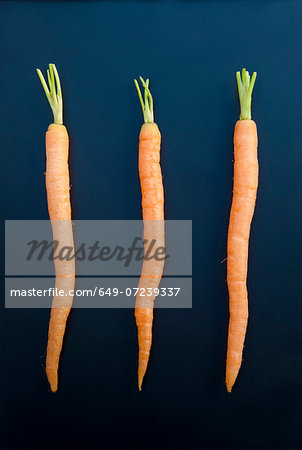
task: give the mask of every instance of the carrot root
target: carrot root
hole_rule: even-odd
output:
[[[251,79],[248,71],[242,69],[242,78],[237,71],[237,79],[241,113],[235,127],[234,136],[234,177],[233,196],[228,231],[227,254],[227,280],[229,295],[229,321],[226,368],[226,381],[227,392],[231,391],[240,370],[248,318],[248,295],[246,282],[247,278],[249,242],[251,223],[254,213],[258,183],[258,168],[257,149],[258,141],[256,124],[251,118],[251,98],[256,76],[255,71]]]
[[[48,86],[39,68],[37,71],[54,116],[54,123],[50,125],[46,134],[46,184],[48,208],[53,234],[53,240],[58,242],[57,253],[63,246],[74,247],[71,219],[70,188],[69,169],[68,165],[69,143],[68,133],[63,123],[63,104],[60,80],[55,64],[50,64],[47,72]],[[65,297],[54,297],[53,301],[49,325],[46,364],[46,373],[52,392],[56,392],[58,388],[58,372],[59,362],[67,320],[72,305],[73,297],[68,293],[74,289],[75,275],[75,261],[62,261],[55,259],[56,286],[57,291],[64,290]]]
[[[144,99],[141,93],[136,79],[135,82],[142,108],[145,122],[142,127],[139,138],[139,172],[142,195],[142,204],[144,227],[144,239],[147,243],[154,239],[156,243],[156,247],[164,247],[164,198],[161,169],[160,164],[160,149],[161,137],[160,132],[157,126],[154,122],[153,105],[153,100],[149,88],[149,80],[145,81],[141,78],[144,89]],[[155,299],[154,294],[146,299],[138,293],[136,300],[135,311],[136,322],[138,331],[139,356],[138,359],[138,387],[141,391],[144,377],[147,369],[152,341],[153,308]],[[144,260],[138,287],[138,292],[142,292],[142,288],[151,288],[152,293],[159,285],[163,271],[164,261]]]

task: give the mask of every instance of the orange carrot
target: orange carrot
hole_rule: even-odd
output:
[[[154,123],[153,104],[153,100],[149,88],[149,79],[145,81],[140,77],[144,90],[144,100],[143,98],[138,83],[134,80],[137,89],[143,112],[145,122],[142,126],[139,139],[139,172],[142,194],[142,204],[144,227],[144,232],[145,250],[152,240],[156,242],[154,250],[159,247],[164,247],[164,196],[160,163],[160,151],[161,135],[157,125]],[[138,294],[136,299],[135,314],[138,331],[139,356],[138,367],[138,384],[139,390],[141,390],[143,379],[146,372],[151,348],[152,338],[153,309],[155,298],[154,290],[159,286],[163,271],[164,261],[158,261],[154,259],[144,260],[140,280],[138,286]],[[153,296],[147,297],[141,295],[148,287]]]
[[[37,71],[54,115],[54,123],[50,125],[46,134],[46,155],[47,159],[46,176],[46,183],[48,207],[53,233],[53,240],[58,242],[57,253],[64,245],[74,249],[73,234],[71,220],[70,185],[68,161],[69,141],[67,130],[63,124],[63,106],[60,82],[57,70],[54,64],[50,64],[47,72],[49,88],[40,70]],[[55,259],[56,285],[57,291],[64,290],[66,297],[60,297],[54,296],[53,301],[49,326],[46,363],[46,373],[52,392],[57,392],[59,359],[63,343],[67,319],[72,305],[73,299],[69,292],[74,289],[75,275],[75,267],[74,258],[70,261]]]
[[[250,227],[254,212],[258,184],[257,135],[257,128],[255,122],[251,120],[251,97],[256,77],[255,72],[250,80],[249,73],[243,68],[241,80],[240,72],[236,72],[241,110],[240,119],[236,123],[234,135],[234,178],[233,195],[228,232],[227,253],[227,281],[229,293],[229,309],[230,317],[229,322],[226,373],[226,386],[229,393],[236,380],[241,364],[248,317],[248,300],[246,280],[247,276],[248,254]]]

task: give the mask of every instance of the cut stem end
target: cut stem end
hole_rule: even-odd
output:
[[[141,76],[140,78],[141,82],[144,89],[144,99],[143,97],[138,83],[136,79],[134,79],[134,81],[142,108],[145,123],[153,123],[154,121],[153,100],[151,93],[149,89],[149,78],[145,81]]]
[[[61,86],[59,76],[55,64],[49,64],[49,70],[47,70],[48,85],[40,69],[37,69],[37,72],[48,100],[53,113],[54,119],[54,123],[61,125],[63,124],[63,101],[62,97]]]
[[[254,72],[251,79],[249,73],[244,67],[242,70],[242,76],[239,70],[236,74],[240,104],[240,120],[251,120],[251,103],[252,93],[256,78],[257,74],[258,73]]]

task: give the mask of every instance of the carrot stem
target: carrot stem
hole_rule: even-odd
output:
[[[144,89],[144,99],[143,97],[138,83],[136,79],[134,79],[134,81],[142,108],[145,123],[153,123],[154,121],[153,100],[151,93],[149,89],[149,78],[145,81],[141,76],[140,78],[141,82]]]
[[[54,119],[54,123],[61,125],[63,124],[63,103],[61,87],[59,76],[56,68],[55,64],[49,64],[49,68],[47,72],[48,85],[40,69],[37,69],[37,72],[48,100],[53,113]]]
[[[251,120],[251,103],[252,93],[256,78],[257,74],[258,73],[254,72],[251,79],[249,73],[244,67],[242,70],[242,76],[239,70],[236,74],[240,104],[240,120]]]

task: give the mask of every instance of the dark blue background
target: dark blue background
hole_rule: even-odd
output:
[[[166,219],[193,219],[193,310],[159,310],[155,312],[154,337],[150,363],[142,393],[136,389],[137,349],[135,321],[131,310],[73,310],[70,318],[61,363],[59,392],[55,395],[50,394],[43,368],[49,316],[49,310],[5,310],[3,296],[0,320],[1,414],[1,449],[45,449],[94,448],[248,450],[252,449],[297,450],[302,448],[301,425],[302,413],[302,350],[301,311],[302,284],[302,87],[301,83],[302,1],[236,1],[73,2],[62,3],[26,2],[0,2],[0,64],[1,230],[4,235],[4,219],[48,219],[44,176],[45,166],[44,134],[53,117],[35,71],[38,66],[44,71],[49,62],[55,62],[61,75],[65,107],[64,116],[70,135],[73,219],[136,219],[141,217],[140,191],[137,167],[138,134],[143,119],[133,82],[134,76],[149,76],[155,103],[155,118],[162,132],[162,166],[166,200]],[[232,395],[225,391],[224,376],[228,311],[225,277],[226,236],[232,189],[232,134],[239,112],[235,74],[243,66],[258,72],[251,114],[258,124],[260,173],[259,194],[252,228],[249,271],[250,316],[242,369]]]

